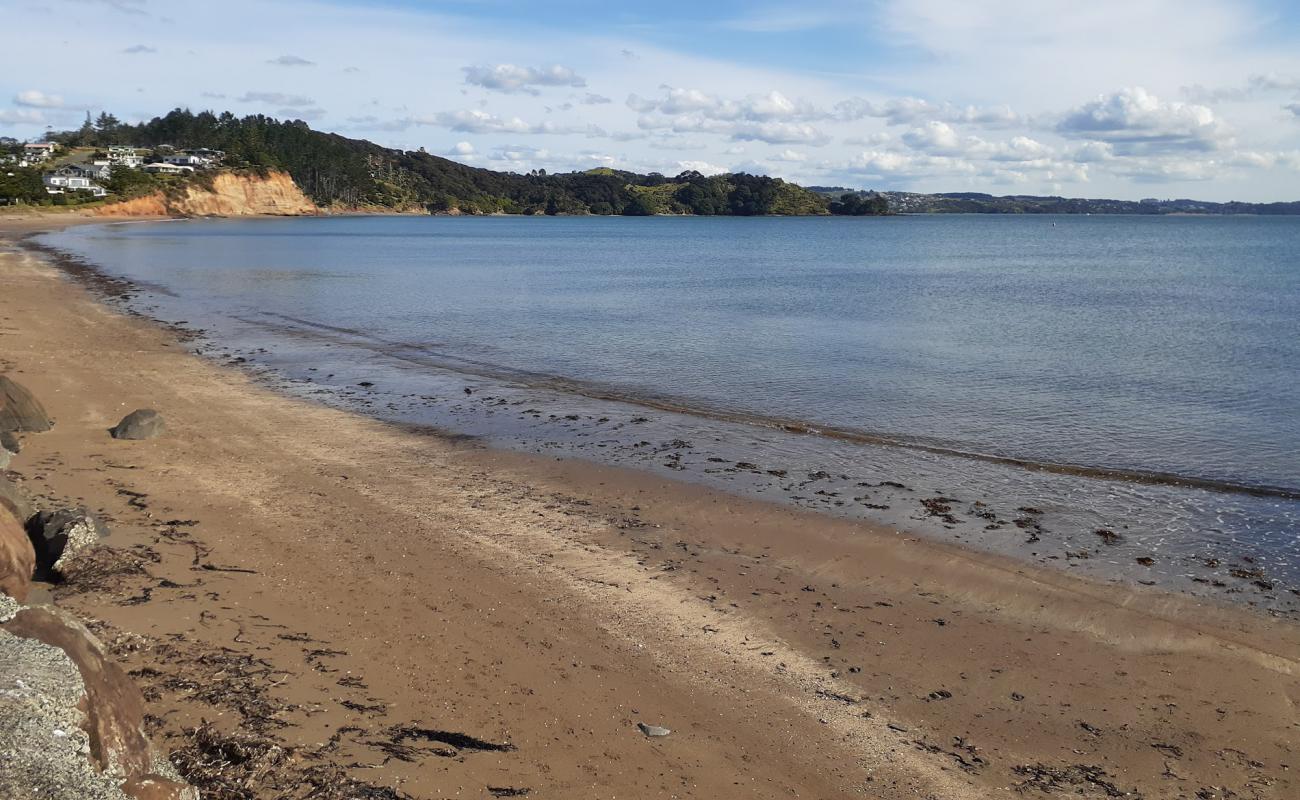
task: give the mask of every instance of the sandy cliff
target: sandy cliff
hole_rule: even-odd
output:
[[[319,213],[319,209],[299,188],[287,173],[272,171],[263,176],[252,174],[221,173],[213,177],[209,188],[197,184],[189,185],[181,191],[169,195],[161,192],[105,206],[96,212],[101,216],[124,217],[169,215],[197,216],[303,215]]]

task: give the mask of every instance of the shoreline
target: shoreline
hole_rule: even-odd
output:
[[[16,291],[0,301],[8,369],[39,391],[61,424],[31,442],[14,465],[34,488],[108,510],[116,532],[109,546],[159,557],[123,584],[83,592],[55,586],[55,597],[124,631],[253,651],[276,667],[266,692],[291,697],[280,737],[312,743],[353,725],[366,732],[341,738],[340,761],[385,762],[356,772],[426,798],[460,784],[477,797],[493,786],[530,787],[537,796],[910,796],[981,797],[1006,786],[1137,790],[1157,797],[1213,786],[1280,798],[1296,788],[1286,769],[1300,655],[1300,632],[1289,623],[1139,587],[1115,587],[883,529],[575,459],[509,453],[408,430],[274,393],[244,375],[183,352],[172,332],[108,309],[35,257],[0,252],[0,274]],[[463,731],[516,749],[405,761],[376,755],[366,742],[393,722]],[[123,403],[154,404],[175,423],[169,438],[128,450],[94,440]],[[162,679],[164,746],[210,708]],[[350,668],[367,687],[341,705],[341,675]],[[632,726],[641,720],[675,729],[662,741],[644,739]],[[137,670],[164,668],[139,651]]]
[[[167,289],[107,274],[88,255],[28,243],[113,296],[127,311],[197,340],[196,351],[215,363],[235,367],[281,393],[389,422],[438,428],[513,451],[560,455],[677,478],[750,499],[770,499],[837,518],[854,519],[1111,583],[1154,586],[1211,602],[1243,606],[1296,618],[1300,613],[1300,585],[1293,559],[1273,559],[1293,552],[1282,538],[1298,507],[1269,503],[1292,496],[1290,488],[1241,485],[1228,492],[1225,482],[1133,473],[1117,481],[1114,470],[1092,470],[961,452],[923,442],[900,444],[889,438],[807,433],[807,425],[756,424],[751,415],[709,412],[556,379],[533,380],[421,347],[280,314],[242,314],[227,318],[192,303],[174,303]],[[1214,513],[1238,514],[1235,530],[1257,529],[1274,533],[1246,541],[1202,537],[1198,526],[1215,525]],[[1180,527],[1169,528],[1165,513],[1181,515]]]

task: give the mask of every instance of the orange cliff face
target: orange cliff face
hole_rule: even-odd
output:
[[[272,171],[263,177],[251,174],[219,173],[212,178],[210,190],[200,185],[187,186],[182,194],[168,198],[161,192],[101,207],[96,213],[100,216],[119,217],[150,216],[237,216],[272,215],[290,216],[319,214],[320,210],[301,190],[287,173]]]

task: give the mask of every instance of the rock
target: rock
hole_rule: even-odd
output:
[[[25,601],[29,592],[35,565],[35,553],[31,542],[23,526],[11,512],[4,508],[0,508],[0,594],[7,595],[20,602]]]
[[[6,448],[0,447],[0,470],[7,469],[10,463],[13,454],[8,450]]]
[[[642,733],[648,737],[662,737],[667,736],[671,733],[670,729],[664,727],[646,724],[638,721],[637,726]]]
[[[14,482],[0,475],[0,508],[8,511],[24,525],[31,519],[35,512],[34,508]]]
[[[17,436],[12,431],[4,430],[0,430],[0,448],[7,450],[11,453],[16,454],[21,453],[21,442]]]
[[[0,430],[13,431],[42,432],[50,429],[52,424],[43,407],[27,389],[6,376],[0,374]]]
[[[86,696],[78,668],[64,652],[37,640],[16,636],[0,630],[0,754],[0,797],[15,800],[125,800],[117,786],[121,779],[95,770],[88,758],[89,737],[82,727],[86,716],[79,706]]]
[[[64,509],[52,512],[41,512],[28,525],[36,555],[39,576],[66,577],[66,568],[80,554],[108,536],[108,528],[83,509]]]
[[[177,789],[182,793],[143,795],[137,797],[196,798],[198,794],[186,788],[167,760],[158,757],[144,731],[144,700],[126,673],[107,656],[101,643],[75,617],[54,607],[28,608],[21,609],[12,619],[0,626],[1,635],[27,641],[21,646],[30,654],[34,643],[47,646],[59,657],[41,656],[51,668],[61,667],[60,658],[73,668],[71,677],[62,667],[45,705],[57,708],[62,716],[57,727],[69,738],[79,738],[76,753],[93,774],[109,780],[110,786],[154,791],[158,787]],[[53,784],[37,797],[122,797],[121,793],[78,795]],[[38,737],[23,748],[28,758],[47,758],[30,743],[42,740]],[[0,669],[0,681],[7,680],[12,671]],[[176,786],[155,785],[158,778]],[[45,777],[65,771],[62,766]],[[4,735],[5,725],[0,724],[0,736]],[[10,747],[0,746],[0,751],[11,751]],[[66,713],[76,708],[77,715]],[[87,777],[78,772],[78,780]]]
[[[113,437],[117,439],[138,440],[153,439],[165,432],[165,423],[160,413],[152,409],[139,409],[126,416],[111,431]]]

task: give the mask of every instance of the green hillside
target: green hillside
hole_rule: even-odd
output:
[[[80,129],[51,136],[67,146],[105,147],[113,143],[144,147],[209,148],[226,152],[226,166],[286,170],[310,198],[325,207],[404,209],[423,209],[433,213],[591,214],[612,215],[683,214],[706,215],[818,215],[832,213],[879,213],[878,208],[846,210],[823,196],[777,178],[739,173],[708,176],[689,171],[671,178],[655,173],[644,175],[605,168],[550,175],[541,170],[527,174],[505,173],[469,166],[424,152],[391,149],[366,141],[313,130],[303,121],[282,121],[259,115],[243,117],[178,109],[140,125],[122,124],[108,114]]]

